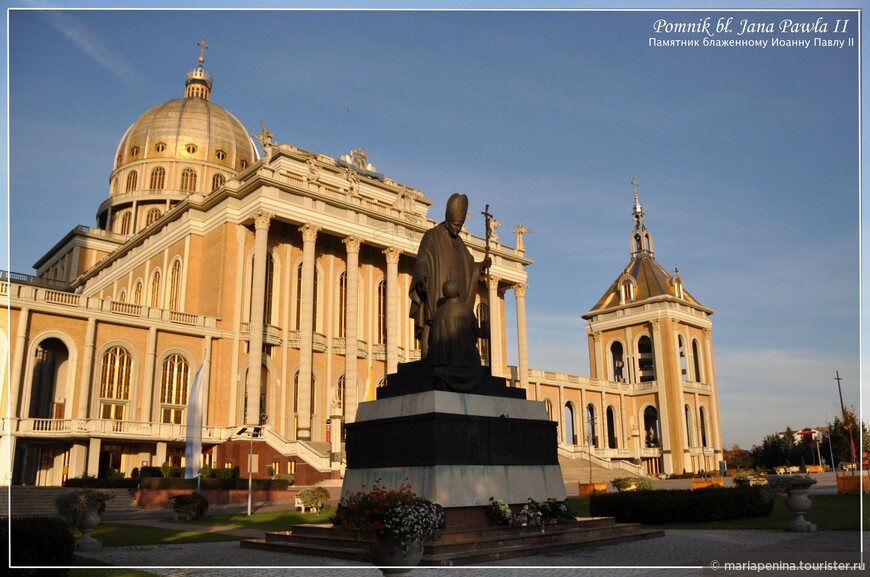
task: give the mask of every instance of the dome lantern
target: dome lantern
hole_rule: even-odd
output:
[[[208,47],[203,39],[197,44],[200,48],[200,55],[198,59],[198,67],[187,73],[185,80],[185,98],[199,98],[208,101],[210,97],[210,92],[212,85],[212,76],[203,70],[204,52]]]

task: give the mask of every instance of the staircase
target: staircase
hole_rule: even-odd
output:
[[[4,500],[4,515],[10,514],[7,504],[11,502],[11,516],[15,517],[30,516],[57,516],[55,501],[58,495],[78,490],[77,488],[57,487],[25,486],[16,485],[11,487],[3,487],[0,495]],[[130,489],[103,489],[114,495],[106,504],[106,513],[119,513],[130,512],[139,510],[138,504],[133,497]],[[11,499],[7,500],[7,495],[11,488]]]
[[[520,527],[494,526],[450,529],[436,533],[432,540],[425,543],[421,565],[438,566],[467,565],[589,547],[595,547],[664,536],[664,530],[643,529],[639,524],[621,524],[608,517],[583,519],[538,527]],[[296,525],[292,531],[267,533],[264,539],[241,540],[241,548],[256,549],[361,561],[371,561],[368,542],[355,540],[352,533],[326,525]]]
[[[563,478],[566,486],[566,492],[568,496],[578,496],[578,483],[586,483],[590,482],[590,462],[584,458],[571,459],[560,455],[559,460]],[[632,474],[624,470],[618,469],[607,469],[597,464],[593,463],[591,467],[592,471],[592,482],[598,483],[603,482],[608,482],[614,479],[632,476]]]

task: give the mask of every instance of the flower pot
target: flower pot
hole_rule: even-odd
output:
[[[808,495],[809,485],[805,486],[796,486],[789,489],[787,495],[785,505],[795,516],[793,520],[786,526],[786,530],[792,532],[813,532],[817,530],[816,525],[804,519],[804,514],[808,511],[811,506],[811,501]]]
[[[76,543],[76,550],[83,551],[100,549],[102,544],[91,536],[92,531],[98,526],[101,520],[101,516],[97,505],[93,505],[80,517],[77,523],[77,528],[82,532],[82,536]]]
[[[422,543],[418,541],[413,542],[408,545],[407,552],[403,553],[400,543],[391,538],[383,538],[376,542],[373,546],[371,554],[373,563],[380,568],[382,573],[386,575],[406,573],[410,571],[412,567],[417,566],[422,558],[423,552]]]

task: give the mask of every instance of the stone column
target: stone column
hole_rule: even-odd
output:
[[[504,367],[504,363],[501,346],[502,346],[502,334],[501,309],[498,294],[499,277],[490,277],[488,283],[489,318],[490,332],[489,344],[491,372],[493,376],[499,376],[503,374]]]
[[[651,337],[653,349],[653,359],[655,370],[657,397],[659,404],[658,411],[661,453],[664,472],[670,474],[675,473],[674,451],[681,451],[672,438],[671,433],[672,419],[676,419],[678,424],[684,419],[679,416],[682,411],[680,407],[675,408],[678,412],[674,414],[669,407],[671,405],[666,384],[666,375],[664,371],[665,366],[662,352],[663,342],[661,332],[661,320],[654,319],[650,322],[651,328]]]
[[[522,387],[527,390],[529,384],[528,361],[528,345],[525,296],[528,285],[524,284],[517,284],[513,286],[516,298],[518,350],[518,365],[520,382]],[[539,382],[536,382],[535,393],[535,400],[540,400]]]
[[[93,390],[93,366],[95,351],[95,343],[96,319],[92,317],[88,319],[86,331],[83,355],[82,369],[80,381],[78,403],[74,417],[84,419],[88,418],[88,406],[90,394]]]
[[[248,369],[246,384],[246,398],[245,425],[258,425],[260,421],[260,392],[262,376],[262,357],[264,322],[264,313],[266,262],[268,247],[268,231],[272,215],[259,212],[254,216],[255,232],[255,243],[251,293],[250,328],[249,336]]]
[[[394,247],[389,247],[382,252],[386,255],[387,268],[386,277],[386,322],[387,326],[386,367],[387,374],[397,373],[398,359],[399,334],[398,317],[398,263],[402,250]]]
[[[300,333],[300,365],[298,386],[299,390],[298,401],[299,405],[296,409],[298,417],[298,440],[311,440],[311,396],[313,349],[314,299],[315,251],[316,237],[320,227],[310,224],[306,224],[299,228],[303,238],[303,253]]]
[[[150,422],[154,407],[159,405],[160,397],[159,387],[154,387],[156,360],[156,352],[157,330],[154,326],[149,328],[146,347],[146,358],[144,370],[144,384],[142,397],[144,405],[140,410],[141,416],[141,420],[145,422]]]
[[[343,240],[347,251],[346,280],[345,329],[345,402],[344,411],[346,422],[354,422],[359,401],[357,372],[358,324],[358,280],[359,254],[361,241],[358,237],[349,236]],[[333,434],[341,435],[333,426]]]
[[[21,387],[22,370],[27,353],[27,334],[29,322],[30,311],[29,307],[21,307],[20,314],[17,328],[15,352],[12,362],[10,381],[10,413],[12,418],[26,418],[28,414],[28,408],[21,405],[20,393]]]
[[[88,475],[96,477],[99,475],[99,460],[101,445],[101,439],[98,437],[91,437],[89,440],[87,470]],[[164,459],[165,457],[165,451],[164,453]]]

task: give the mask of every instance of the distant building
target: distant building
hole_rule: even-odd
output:
[[[212,467],[238,466],[246,476],[250,441],[238,432],[259,427],[252,462],[254,476],[291,473],[300,484],[341,476],[343,465],[343,424],[354,419],[357,408],[399,363],[420,358],[408,312],[408,287],[421,234],[443,218],[443,207],[430,219],[427,196],[376,171],[361,148],[338,160],[275,141],[264,125],[258,135],[263,155],[237,118],[211,101],[212,79],[200,64],[186,76],[184,98],[169,100],[143,113],[121,137],[109,181],[108,197],[97,207],[95,227],[78,226],[61,238],[35,265],[36,275],[5,273],[0,279],[0,297],[9,304],[0,310],[0,361],[3,377],[1,462],[12,464],[0,483],[54,485],[81,475],[129,474],[137,466],[184,465],[188,395],[198,368],[204,384],[204,461]],[[588,323],[591,378],[528,369],[525,300],[527,285],[524,227],[517,225],[515,248],[493,240],[491,278],[478,287],[476,314],[489,317],[494,339],[481,342],[481,357],[533,400],[542,400],[560,429],[560,453],[564,458],[588,457],[608,466],[652,474],[714,469],[722,455],[709,315],[684,289],[679,274],[668,275],[653,259],[652,242],[636,195],[631,263],[585,317]],[[518,367],[507,366],[506,293],[513,291],[516,302]],[[485,239],[463,232],[463,238],[478,262],[484,257]]]

